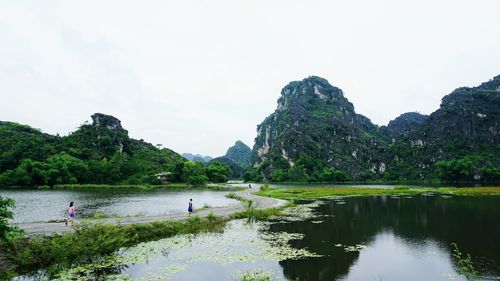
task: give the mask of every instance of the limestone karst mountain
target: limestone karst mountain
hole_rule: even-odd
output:
[[[344,96],[342,90],[332,85],[323,78],[312,76],[301,81],[293,81],[283,88],[276,110],[257,127],[258,134],[252,152],[251,163],[257,170],[256,176],[275,181],[328,181],[385,179],[394,180],[456,179],[465,180],[496,180],[500,175],[499,165],[500,161],[500,76],[474,88],[460,88],[443,98],[441,107],[428,117],[417,113],[405,113],[385,126],[380,127],[372,124],[368,118],[355,112],[354,107]]]

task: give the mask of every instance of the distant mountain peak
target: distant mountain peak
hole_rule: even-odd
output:
[[[227,150],[225,157],[231,160],[237,164],[240,165],[246,165],[250,164],[251,150],[251,148],[239,140],[237,140],[234,145]]]
[[[293,81],[289,83],[282,89],[280,98],[278,100],[278,106],[277,110],[284,110],[290,106],[294,106],[294,102],[299,100],[303,101],[309,98],[313,99],[318,98],[323,101],[330,103],[343,102],[347,102],[347,100],[344,96],[342,90],[330,84],[326,79],[316,76],[311,76],[300,81]],[[351,103],[349,107],[353,107]]]
[[[402,114],[393,120],[391,120],[387,126],[387,128],[390,132],[393,137],[403,133],[406,133],[415,129],[419,127],[427,120],[429,116],[421,114],[417,112],[408,112]]]
[[[193,161],[201,161],[206,163],[210,162],[213,158],[210,156],[204,156],[200,154],[184,153],[181,155],[188,160]]]

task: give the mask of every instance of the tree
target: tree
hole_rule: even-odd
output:
[[[84,182],[88,177],[88,166],[86,163],[79,159],[62,152],[48,158],[46,164],[41,172],[42,178],[44,178],[44,182],[49,185],[62,184],[74,184]]]
[[[283,182],[288,180],[288,171],[284,169],[273,169],[271,173],[271,180],[274,182]]]
[[[438,175],[440,179],[447,181],[469,181],[474,180],[474,163],[470,157],[466,157],[459,159],[454,159],[447,161],[440,161],[435,164],[438,170]]]
[[[184,163],[183,171],[183,175],[182,177],[183,181],[191,185],[197,186],[201,185],[205,185],[208,181],[208,177],[206,176],[204,163],[200,161],[195,162],[189,161],[188,161]]]
[[[18,228],[13,226],[9,226],[7,219],[13,219],[13,215],[9,208],[15,208],[15,201],[9,198],[4,197],[0,196],[0,241],[7,240],[10,234],[11,234],[20,230]]]
[[[332,168],[333,167],[326,167],[319,172],[316,177],[318,181],[323,182],[338,182],[351,180],[350,179],[348,175],[345,171]]]
[[[206,168],[206,173],[210,182],[216,183],[220,183],[225,182],[228,180],[232,173],[230,167],[227,165],[217,161],[212,161]]]

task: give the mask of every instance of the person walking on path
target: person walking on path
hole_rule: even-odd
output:
[[[68,208],[68,213],[69,217],[67,221],[66,219],[66,224],[67,226],[69,222],[72,225],[76,224],[75,223],[75,218],[76,210],[75,212],[74,202],[70,202],[69,209]]]
[[[188,206],[188,211],[189,215],[191,215],[193,211],[192,199],[190,199]]]

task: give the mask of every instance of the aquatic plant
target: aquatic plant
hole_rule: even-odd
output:
[[[349,246],[345,246],[344,249],[347,252],[358,252],[363,249],[364,249],[368,248],[366,246],[361,244],[356,244],[358,245]]]
[[[304,234],[281,232],[269,232],[269,223],[261,222],[248,223],[244,220],[236,220],[228,223],[223,233],[212,232],[199,235],[192,234],[182,235],[155,241],[141,243],[131,248],[122,248],[113,255],[95,264],[87,264],[74,267],[61,273],[59,278],[64,277],[62,280],[94,280],[96,276],[107,270],[113,272],[110,276],[106,275],[106,281],[111,276],[116,280],[128,280],[129,276],[125,268],[135,265],[141,265],[147,267],[157,257],[163,258],[168,257],[165,267],[152,267],[144,276],[134,276],[133,279],[146,280],[175,279],[174,274],[186,270],[193,264],[210,262],[224,265],[238,263],[253,263],[259,261],[280,261],[321,256],[304,249],[300,249],[290,246],[290,241],[304,239]],[[249,274],[248,278],[255,275]]]
[[[258,270],[251,270],[245,271],[240,273],[240,277],[239,277],[241,281],[271,281],[272,275],[273,274],[269,271],[265,271],[261,269],[256,269]]]
[[[276,218],[283,222],[287,222],[302,221],[318,217],[318,214],[313,210],[316,208],[326,203],[325,201],[315,201],[310,203],[304,204],[299,204],[292,207],[286,208],[281,211],[280,216]]]
[[[478,272],[474,266],[470,254],[464,255],[459,249],[456,243],[452,243],[454,260],[458,268],[457,272],[461,275],[465,276],[467,280],[474,281],[481,281],[478,277]]]
[[[116,252],[120,248],[133,246],[144,241],[150,241],[173,236],[177,234],[184,234],[217,231],[223,230],[226,220],[213,216],[202,218],[194,216],[185,221],[160,221],[144,224],[117,225],[105,224],[90,224],[84,223],[75,227],[74,233],[67,233],[50,237],[35,237],[31,239],[19,238],[7,244],[2,244],[0,250],[3,254],[7,265],[0,267],[0,276],[33,272],[39,269],[48,268],[49,275],[54,275],[65,268],[77,266],[82,263],[92,264],[97,260],[102,260]]]

